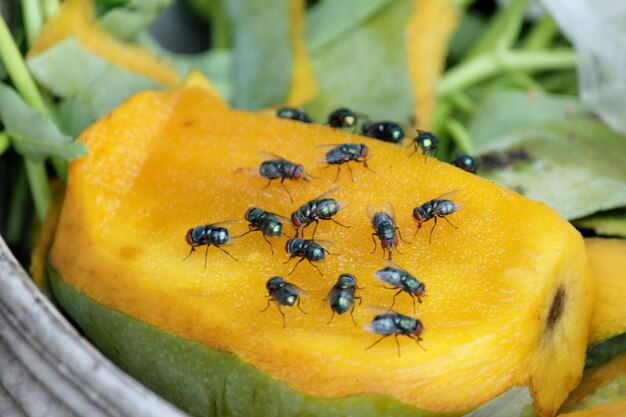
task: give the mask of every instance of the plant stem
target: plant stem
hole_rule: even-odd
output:
[[[526,36],[522,43],[522,48],[527,50],[546,49],[551,46],[555,38],[559,34],[559,30],[553,19],[546,13],[541,20],[535,24]]]
[[[11,143],[10,139],[6,132],[2,131],[4,132],[0,132],[0,155],[1,155],[10,147]]]
[[[33,43],[38,36],[43,24],[43,18],[42,11],[40,7],[39,0],[21,0],[23,15],[26,38],[29,48]]]
[[[7,219],[5,225],[5,232],[4,237],[7,243],[11,245],[18,245],[22,237],[22,230],[24,226],[24,220],[27,212],[28,194],[28,185],[25,173],[21,168],[17,172],[17,176],[13,185],[9,204],[7,212]]]
[[[510,48],[514,44],[518,37],[522,26],[527,6],[528,0],[512,0],[508,5],[499,9],[495,16],[490,18],[490,22],[483,34],[466,56],[465,59],[471,59],[495,49],[503,49]]]
[[[448,71],[440,81],[437,91],[439,96],[444,96],[465,89],[481,82],[501,72],[509,71],[524,72],[532,72],[550,70],[576,68],[576,53],[570,49],[559,49],[532,51],[518,51],[508,50],[494,51],[463,63]]]
[[[48,110],[29,72],[16,44],[9,30],[3,17],[0,15],[0,57],[13,83],[24,99],[31,107],[43,115],[48,117]],[[36,163],[24,158],[25,167],[31,193],[39,220],[43,222],[50,206],[52,199],[49,187],[45,168],[43,163]]]
[[[29,184],[36,211],[39,221],[43,223],[45,219],[52,202],[52,197],[50,192],[46,170],[43,162],[37,163],[24,158],[24,163]]]
[[[3,17],[0,15],[0,57],[13,83],[20,94],[29,105],[43,115],[48,116],[48,111],[36,85],[27,68],[24,60],[17,46],[14,41]]]
[[[42,7],[44,15],[44,22],[50,19],[56,12],[59,6],[59,0],[41,0],[42,2]]]
[[[56,174],[60,181],[64,184],[67,182],[67,176],[68,162],[64,159],[55,154],[50,157],[50,162]]]
[[[450,95],[450,100],[454,107],[459,110],[467,114],[472,114],[476,109],[476,104],[468,95],[463,92],[459,91],[454,93]]]
[[[458,147],[464,152],[471,155],[474,151],[475,147],[471,138],[467,130],[458,119],[453,118],[449,118],[446,123],[445,127],[448,133]]]

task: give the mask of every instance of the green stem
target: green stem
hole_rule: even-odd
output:
[[[52,202],[52,196],[49,187],[47,175],[44,164],[43,162],[37,163],[24,158],[25,167],[28,180],[37,215],[39,221],[43,223],[45,219]]]
[[[436,104],[433,117],[432,131],[436,134],[440,134],[444,131],[444,127],[445,123],[448,119],[453,110],[452,102],[449,98],[439,97]]]
[[[474,3],[475,0],[452,0],[454,4],[462,10],[465,10]]]
[[[572,49],[553,49],[551,50],[529,51],[516,51],[510,50],[494,51],[463,63],[448,71],[440,81],[437,91],[439,96],[444,96],[468,88],[500,73],[509,71],[528,72],[575,68],[577,56]]]
[[[42,11],[40,7],[39,0],[21,0],[23,16],[27,42],[29,47],[34,43],[38,36],[43,24],[43,18]]]
[[[526,36],[522,43],[522,48],[527,50],[548,49],[552,44],[556,36],[560,33],[558,28],[553,19],[546,13],[541,20],[535,24]]]
[[[459,148],[464,152],[468,154],[473,154],[475,147],[467,129],[464,127],[460,121],[454,118],[449,118],[445,126],[446,130],[452,139]]]
[[[9,30],[3,17],[0,15],[0,57],[14,85],[26,102],[34,109],[47,117],[48,111],[36,85],[27,68],[24,60]]]
[[[7,214],[7,219],[5,225],[5,230],[4,237],[7,243],[11,245],[18,245],[22,238],[22,232],[24,225],[27,212],[28,196],[28,184],[24,170],[19,169],[14,184],[13,183]]]
[[[562,93],[566,90],[571,90],[571,86],[577,88],[578,84],[578,78],[576,73],[574,71],[570,72],[561,72],[553,74],[548,75],[540,79],[541,84],[545,90],[554,93]]]
[[[211,30],[212,48],[217,49],[225,49],[230,47],[230,33],[229,22],[223,7],[222,2],[210,2],[213,6],[211,9]]]
[[[6,132],[2,131],[4,132],[0,132],[0,155],[1,155],[10,147],[11,143],[10,139]]]
[[[67,176],[68,162],[64,159],[56,155],[52,155],[50,158],[50,162],[56,174],[60,181],[64,184],[67,182]]]
[[[506,49],[511,47],[517,39],[521,30],[528,2],[528,0],[512,0],[507,6],[500,8],[496,14],[490,20],[490,22],[483,34],[466,56],[465,59],[472,59],[480,55],[496,49]]]
[[[50,19],[53,15],[55,15],[58,9],[59,5],[59,0],[42,0],[42,7],[44,15],[44,21],[46,21]]]
[[[476,104],[468,95],[463,92],[459,91],[454,93],[450,95],[450,99],[455,108],[467,114],[471,114],[475,112],[476,108]]]

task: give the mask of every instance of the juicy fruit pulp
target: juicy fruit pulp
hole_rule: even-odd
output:
[[[325,127],[230,110],[212,94],[190,87],[162,93],[145,93],[135,96],[81,136],[92,153],[71,165],[68,186],[51,258],[64,281],[98,302],[181,337],[201,342],[211,348],[236,353],[242,360],[295,389],[312,396],[334,398],[364,393],[389,395],[418,408],[435,412],[470,410],[513,386],[529,385],[541,414],[552,416],[581,376],[593,297],[590,268],[581,236],[551,209],[432,158],[408,157],[410,150]],[[400,337],[401,357],[391,336],[365,351],[378,337],[360,329],[375,316],[364,305],[390,307],[394,292],[382,287],[372,274],[384,266],[380,249],[372,255],[372,226],[366,214],[367,204],[382,208],[388,200],[395,207],[397,226],[407,239],[416,228],[412,208],[452,190],[460,190],[453,197],[465,206],[451,218],[457,229],[440,220],[429,245],[429,233],[423,230],[408,243],[401,242],[393,260],[426,284],[426,295],[416,314],[424,325],[423,350],[406,337]],[[183,262],[190,249],[183,238],[190,227],[241,218],[252,205],[285,216],[303,203],[337,186],[341,188],[333,197],[348,204],[336,217],[350,229],[325,220],[317,229],[316,238],[334,242],[333,254],[318,264],[324,277],[304,261],[287,277],[294,263],[285,265],[286,255],[278,250],[287,238],[273,240],[276,253],[273,257],[259,231],[234,240],[227,248],[237,261],[211,246],[206,269],[202,249]],[[310,183],[286,180],[294,203],[277,181],[261,191],[267,180],[246,175],[241,168],[260,165],[259,151],[273,152],[302,165],[315,177]],[[334,167],[326,169],[318,161],[325,151],[314,146],[344,142],[366,143],[374,156],[368,163],[375,173],[354,164],[354,183],[344,170],[336,185]],[[357,306],[354,316],[359,326],[344,314],[327,323],[332,312],[322,301],[341,273],[355,274],[364,306]],[[275,307],[261,313],[266,304],[266,281],[277,274],[308,292],[301,305],[307,314],[286,307],[286,329]],[[400,293],[393,308],[404,314],[412,314],[412,298]],[[228,227],[233,237],[248,230],[244,221]]]

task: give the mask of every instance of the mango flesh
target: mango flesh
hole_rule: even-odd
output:
[[[591,273],[582,237],[564,220],[546,206],[431,158],[410,155],[410,150],[320,126],[229,110],[218,98],[200,88],[188,87],[166,92],[140,93],[86,131],[81,138],[92,153],[71,164],[67,192],[50,259],[63,281],[99,303],[164,330],[221,351],[234,352],[243,361],[292,388],[310,396],[330,399],[361,394],[385,394],[424,411],[456,412],[475,407],[514,386],[529,386],[541,415],[552,416],[581,377],[594,294]],[[274,240],[275,256],[257,231],[224,246],[238,261],[210,246],[205,269],[203,247],[183,262],[190,249],[183,238],[190,227],[239,218],[253,205],[287,216],[301,204],[339,185],[335,198],[348,204],[336,217],[350,229],[331,222],[320,222],[315,238],[335,242],[328,250],[337,254],[318,264],[324,277],[304,261],[288,276],[295,261],[285,265],[284,238]],[[372,275],[384,265],[380,244],[373,255],[372,229],[365,208],[370,204],[380,209],[388,200],[395,208],[397,225],[408,243],[400,242],[392,260],[425,282],[427,294],[415,315],[424,323],[423,350],[405,336],[398,339],[403,351],[399,357],[392,337],[365,351],[378,337],[360,329],[376,315],[364,306],[390,307],[395,292],[384,288]],[[310,182],[286,181],[295,203],[276,181],[263,191],[266,180],[245,174],[261,163],[258,151],[274,152],[302,164],[315,178]],[[326,150],[315,146],[345,142],[364,143],[371,149],[370,171],[353,164],[354,183],[344,166],[336,184],[336,170],[318,162]],[[354,313],[358,326],[345,314],[328,323],[332,311],[322,302],[339,275],[348,272],[356,275],[363,303]],[[465,207],[448,218],[458,229],[440,219],[429,244],[431,221],[413,238],[416,222],[410,217],[414,207],[452,190],[459,190],[452,198]],[[261,313],[267,302],[265,284],[272,275],[279,275],[307,291],[301,305],[308,314],[285,307],[286,329],[275,306]],[[412,316],[412,299],[406,294],[399,294],[394,309]],[[228,227],[234,237],[248,230],[244,221]]]
[[[174,86],[180,84],[181,78],[174,68],[164,61],[154,56],[144,48],[120,41],[99,27],[96,21],[93,3],[89,0],[65,0],[60,6],[54,17],[47,22],[37,40],[29,52],[30,57],[35,56],[70,36],[75,37],[82,46],[97,54],[107,61],[127,69],[144,75],[165,86]]]
[[[592,321],[589,338],[591,345],[611,337],[624,333],[626,329],[626,304],[623,299],[626,294],[626,241],[621,239],[587,238],[585,242],[592,267],[596,284],[596,302],[593,309]]]

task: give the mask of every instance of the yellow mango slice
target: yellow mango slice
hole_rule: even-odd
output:
[[[293,69],[291,85],[284,105],[296,107],[301,106],[313,98],[317,92],[317,85],[309,52],[303,37],[306,4],[304,0],[291,0],[290,4],[292,17],[291,22],[291,39],[294,56],[293,65]]]
[[[623,353],[586,373],[580,385],[570,395],[561,410],[567,413],[559,415],[564,417],[621,416],[625,415],[626,409],[626,401],[623,400],[626,393],[626,353]]]
[[[165,86],[177,86],[182,79],[174,68],[162,60],[157,58],[145,49],[141,47],[122,42],[100,28],[96,22],[92,3],[88,0],[64,0],[54,17],[49,20],[43,28],[39,37],[29,52],[30,57],[35,56],[68,37],[74,36],[82,46],[100,56],[104,59],[119,66],[146,76]]]
[[[586,238],[585,242],[594,274],[597,289],[596,296],[596,302],[594,306],[590,334],[590,344],[594,344],[609,338],[626,332],[626,305],[624,301],[626,293],[626,241],[620,239]]]
[[[412,86],[416,100],[414,115],[417,126],[424,130],[431,130],[436,100],[436,87],[444,69],[448,43],[458,25],[460,12],[457,5],[452,0],[416,0],[415,10],[408,24],[408,53],[409,71]]]
[[[186,339],[195,340],[212,349],[231,352],[266,375],[314,398],[335,398],[361,394],[381,394],[430,412],[459,412],[476,407],[515,386],[529,386],[541,416],[552,416],[581,377],[594,295],[591,270],[580,233],[548,207],[432,158],[412,157],[407,149],[329,128],[227,109],[222,101],[203,90],[190,86],[166,92],[146,92],[133,97],[81,135],[91,154],[71,164],[67,191],[50,259],[64,281],[101,304]],[[209,247],[205,263],[204,247],[192,254],[184,238],[189,228],[234,219],[243,221],[228,226],[232,237],[249,230],[242,216],[253,205],[287,217],[303,203],[338,186],[334,198],[348,204],[335,217],[348,228],[323,220],[317,229],[315,238],[335,242],[326,260],[318,265],[323,275],[305,261],[290,273],[297,259],[285,265],[288,255],[282,251],[286,238],[273,239],[274,257],[260,232],[247,234],[224,247],[237,261],[215,247]],[[425,329],[421,348],[406,336],[399,337],[400,356],[392,336],[366,351],[380,336],[361,330],[377,314],[364,306],[390,307],[395,293],[372,276],[385,265],[380,247],[373,253],[372,225],[366,213],[368,204],[380,209],[388,202],[395,207],[397,227],[409,244],[401,240],[392,260],[425,283],[427,295],[415,310]],[[264,190],[267,180],[249,175],[263,160],[258,151],[272,152],[299,163],[314,177],[310,182],[285,180],[294,202],[277,181]],[[336,170],[318,162],[326,150],[315,146],[347,142],[367,144],[371,153],[370,170],[353,163],[354,182],[344,166],[336,183]],[[357,305],[353,318],[338,315],[328,324],[332,312],[323,300],[341,273],[355,274],[364,305]],[[309,293],[300,304],[307,314],[285,307],[286,327],[274,304],[267,311],[266,283],[273,274],[281,276]],[[452,199],[464,207],[447,218],[455,227],[440,218],[429,243],[432,219],[412,238],[417,225],[411,214],[414,207],[456,189]],[[414,317],[411,296],[398,294],[393,310]]]

